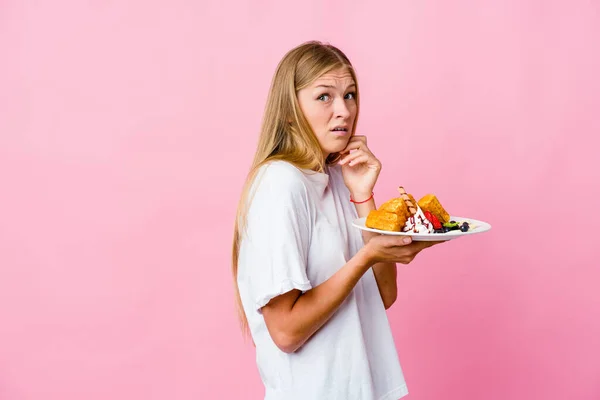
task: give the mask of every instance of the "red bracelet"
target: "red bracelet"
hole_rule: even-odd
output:
[[[367,202],[373,198],[374,196],[374,192],[372,192],[371,196],[365,200],[363,201],[358,202],[352,199],[352,197],[350,197],[350,202],[354,203],[355,204],[361,204]]]

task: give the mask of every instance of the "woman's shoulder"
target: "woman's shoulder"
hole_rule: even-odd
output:
[[[263,188],[270,190],[268,191],[284,194],[291,194],[304,191],[306,187],[305,177],[301,170],[291,163],[286,161],[276,160],[267,163],[261,166],[257,173],[254,186],[258,189]]]
[[[276,178],[280,178],[297,179],[302,177],[302,172],[295,165],[290,162],[282,160],[274,160],[266,163],[262,165],[259,169],[259,173],[267,174]]]
[[[264,164],[260,167],[257,175],[260,176],[264,179],[281,182],[282,184],[287,183],[291,183],[302,182],[304,176],[301,170],[291,163],[287,161],[279,160],[275,160]]]

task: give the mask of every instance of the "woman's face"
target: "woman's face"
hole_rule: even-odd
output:
[[[329,154],[339,152],[347,146],[353,127],[357,113],[356,92],[356,85],[351,75],[346,68],[339,68],[323,75],[314,82],[310,86],[300,90],[297,95],[300,107],[315,134],[326,158]]]

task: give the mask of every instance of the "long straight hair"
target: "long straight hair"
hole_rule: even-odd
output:
[[[307,87],[324,74],[339,68],[346,68],[356,83],[356,92],[357,112],[351,134],[354,135],[358,117],[359,101],[358,83],[355,72],[347,56],[336,47],[316,41],[308,41],[289,51],[282,59],[278,65],[271,83],[265,109],[256,152],[244,185],[238,206],[234,228],[232,252],[232,268],[238,316],[243,333],[248,334],[248,322],[242,306],[237,280],[239,248],[246,221],[246,214],[249,207],[249,191],[260,167],[272,161],[283,160],[291,163],[299,168],[323,172],[325,163],[332,163],[339,159],[339,154],[331,154],[324,162],[321,146],[300,108],[297,97],[297,91]]]

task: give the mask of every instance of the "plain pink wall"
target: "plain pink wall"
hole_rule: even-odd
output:
[[[275,1],[213,2],[168,1],[22,2],[7,0],[0,7],[0,400],[262,399],[263,391],[254,362],[254,350],[239,334],[234,313],[229,261],[233,212],[253,150],[272,73],[285,51],[307,39],[321,39],[342,47],[356,65],[363,95],[359,132],[368,135],[371,148],[385,165],[375,193],[380,203],[394,194],[399,183],[418,197],[433,190],[452,213],[490,221],[493,231],[436,247],[399,271],[399,298],[389,314],[412,400],[600,399],[600,325],[599,218],[600,9],[596,1],[425,1],[383,2],[305,1],[287,5]]]

